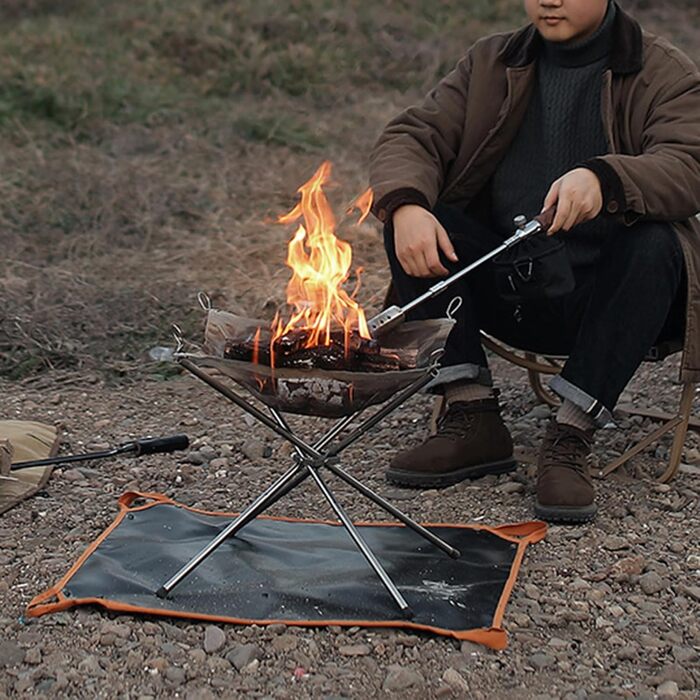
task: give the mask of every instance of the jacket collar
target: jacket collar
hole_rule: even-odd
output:
[[[612,31],[612,46],[610,56],[610,67],[613,73],[624,74],[639,72],[643,64],[643,55],[642,32],[639,23],[621,9],[618,4]],[[523,67],[533,62],[539,55],[542,49],[543,41],[534,25],[530,24],[513,33],[498,56],[508,67]]]

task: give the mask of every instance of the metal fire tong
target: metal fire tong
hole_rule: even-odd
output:
[[[247,400],[200,368],[182,353],[182,338],[177,332],[178,349],[175,356],[181,366],[294,446],[296,454],[295,464],[262,493],[209,543],[156,591],[157,597],[164,598],[185,578],[190,574],[228,538],[234,535],[268,508],[310,476],[324,496],[353,541],[382,582],[402,612],[407,615],[411,614],[409,605],[335,497],[320,472],[323,467],[358,491],[429,542],[453,558],[459,558],[460,552],[426,528],[415,521],[339,466],[337,460],[339,454],[435,378],[439,367],[438,358],[427,368],[425,374],[393,397],[335,445],[328,447],[360,414],[361,410],[338,420],[335,425],[315,442],[310,444],[296,435],[278,410],[268,406],[271,417],[261,411]],[[549,211],[530,221],[521,216],[515,219],[516,233],[491,252],[452,276],[440,281],[427,292],[403,307],[392,306],[368,321],[370,329],[374,334],[380,334],[401,321],[406,313],[424,301],[442,292],[456,281],[480,265],[521,241],[549,227],[553,213]]]

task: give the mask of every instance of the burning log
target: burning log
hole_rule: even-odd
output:
[[[274,354],[274,366],[280,368],[301,369],[308,370],[317,369],[343,371],[384,372],[410,368],[400,362],[395,354],[382,348],[375,340],[362,338],[355,330],[346,336],[341,330],[331,333],[330,342],[326,345],[307,346],[311,331],[306,329],[295,329],[276,339],[272,345],[272,353],[269,344],[259,344],[257,336],[251,335],[243,340],[229,340],[225,345],[224,358],[271,366],[271,354]]]

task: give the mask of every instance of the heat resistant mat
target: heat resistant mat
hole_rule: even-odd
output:
[[[527,545],[543,538],[547,527],[539,521],[491,528],[475,525],[429,524],[430,529],[462,552],[459,560],[451,559],[405,526],[389,524],[359,524],[361,533],[413,609],[410,618],[402,613],[341,526],[327,522],[260,517],[222,545],[162,601],[153,593],[229,523],[234,514],[197,511],[157,494],[126,493],[120,499],[120,514],[58,583],[29,603],[28,612],[32,617],[84,604],[97,604],[112,610],[247,624],[348,625],[413,628],[482,643],[493,648],[505,648],[506,637],[500,623]]]

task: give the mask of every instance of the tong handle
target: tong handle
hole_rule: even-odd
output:
[[[187,449],[189,442],[188,436],[183,434],[164,437],[144,438],[125,444],[120,447],[120,451],[124,451],[133,452],[135,456],[160,453],[169,453],[175,451]]]
[[[534,220],[538,222],[542,226],[542,230],[546,232],[551,226],[554,220],[556,212],[556,207],[552,206],[542,212],[538,215],[534,217]]]

